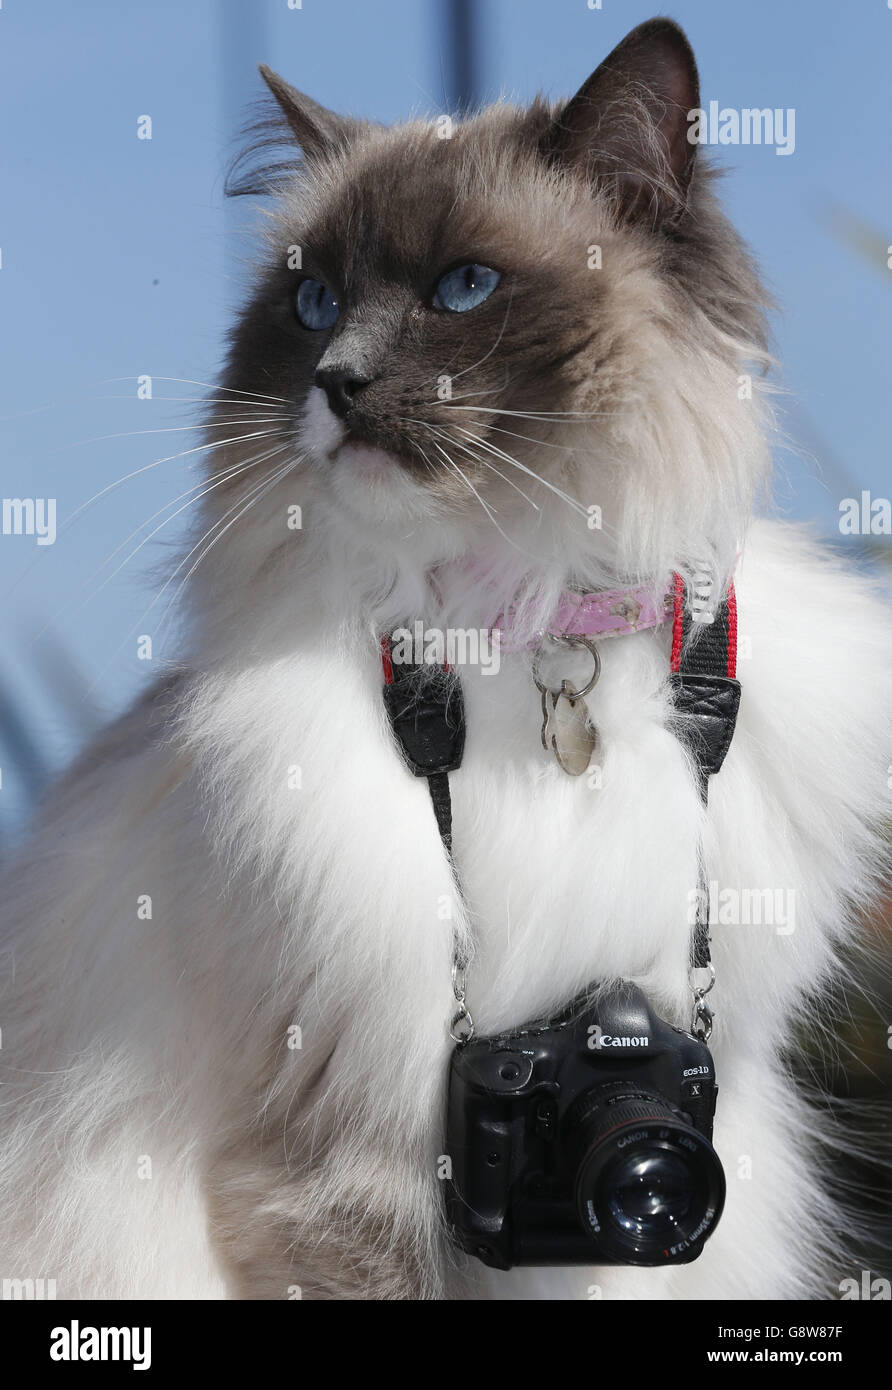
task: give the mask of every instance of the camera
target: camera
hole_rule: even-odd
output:
[[[686,1263],[696,1259],[721,1216],[725,1193],[724,1171],[710,1141],[717,1091],[713,1061],[706,1043],[658,1018],[637,986],[624,981],[604,992],[588,990],[559,1016],[524,1026],[509,1034],[473,1039],[456,1047],[450,1069],[446,1145],[452,1175],[446,1180],[447,1214],[456,1244],[488,1265],[505,1270],[518,1265],[620,1264],[654,1266]]]

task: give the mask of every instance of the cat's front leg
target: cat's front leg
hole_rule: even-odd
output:
[[[298,1125],[288,1126],[289,1148],[282,1148],[282,1133],[250,1133],[233,1141],[216,1158],[208,1180],[208,1217],[233,1298],[311,1298],[315,1300],[419,1300],[442,1295],[442,1214],[434,1158],[424,1137],[384,1133],[355,1113],[339,1115],[325,1105],[308,1108]]]
[[[379,658],[372,650],[367,672],[344,663],[333,671],[311,655],[266,670],[251,683],[251,709],[225,694],[216,717],[241,731],[233,744],[210,743],[199,722],[189,736],[213,783],[211,834],[226,875],[226,892],[213,927],[200,942],[190,936],[193,974],[204,992],[215,1040],[216,1138],[206,1178],[210,1225],[235,1296],[254,1298],[424,1298],[438,1295],[443,1203],[437,1171],[449,1058],[453,952],[460,910],[425,783],[409,775],[384,726]],[[351,748],[362,748],[362,758],[345,756],[323,692],[332,688],[346,701],[352,689]],[[282,768],[293,757],[301,762],[301,786],[292,790]],[[279,730],[269,749],[258,730]]]
[[[449,986],[425,992],[416,977],[413,994],[404,994],[395,981],[392,993],[393,1016],[381,1018],[381,999],[372,991],[336,1005],[326,989],[325,971],[319,973],[295,1010],[303,1024],[283,1023],[273,1033],[293,1040],[297,1027],[301,1047],[274,1046],[264,1051],[271,1062],[260,1074],[260,1085],[242,1088],[242,1099],[228,1108],[228,1122],[210,1162],[206,1184],[210,1230],[233,1297],[253,1299],[426,1299],[442,1297],[443,1215],[439,1155],[449,1039],[440,1014],[449,1012]],[[257,1059],[256,1036],[243,1049]]]
[[[420,1300],[441,1297],[440,1209],[436,1184],[425,1154],[413,1146],[400,1146],[396,1136],[379,1136],[379,1143],[357,1143],[346,1136],[322,1144],[314,1157],[296,1160],[293,1167],[273,1159],[273,1145],[252,1135],[219,1156],[209,1178],[209,1222],[232,1297],[243,1299]]]

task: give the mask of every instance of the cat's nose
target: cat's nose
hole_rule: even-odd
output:
[[[315,374],[315,384],[325,392],[331,409],[340,419],[346,419],[352,407],[355,395],[369,382],[369,378],[359,375],[347,368],[319,368]]]

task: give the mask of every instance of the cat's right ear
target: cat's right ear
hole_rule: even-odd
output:
[[[261,64],[258,71],[278,104],[284,118],[305,156],[311,159],[324,156],[346,148],[358,123],[328,110],[293,87],[266,65]]]
[[[612,199],[620,220],[658,227],[677,216],[683,210],[698,148],[689,138],[692,112],[699,106],[699,82],[694,56],[683,30],[672,21],[659,17],[638,26],[613,50],[559,114],[541,140],[540,149],[549,161],[577,170]]]

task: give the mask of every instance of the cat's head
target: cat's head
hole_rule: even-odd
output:
[[[758,399],[740,379],[764,352],[761,293],[750,260],[716,205],[709,172],[688,136],[699,99],[695,60],[683,32],[665,19],[636,28],[596,70],[569,104],[495,105],[466,120],[435,119],[385,127],[332,114],[264,70],[293,150],[276,174],[269,258],[233,338],[218,425],[238,416],[258,419],[257,441],[218,449],[216,467],[233,469],[213,500],[220,509],[258,486],[258,471],[237,472],[238,460],[278,447],[259,478],[299,452],[308,495],[324,498],[325,525],[343,524],[374,546],[411,534],[431,561],[493,543],[585,573],[645,573],[715,556],[725,566],[745,521],[763,462]]]

